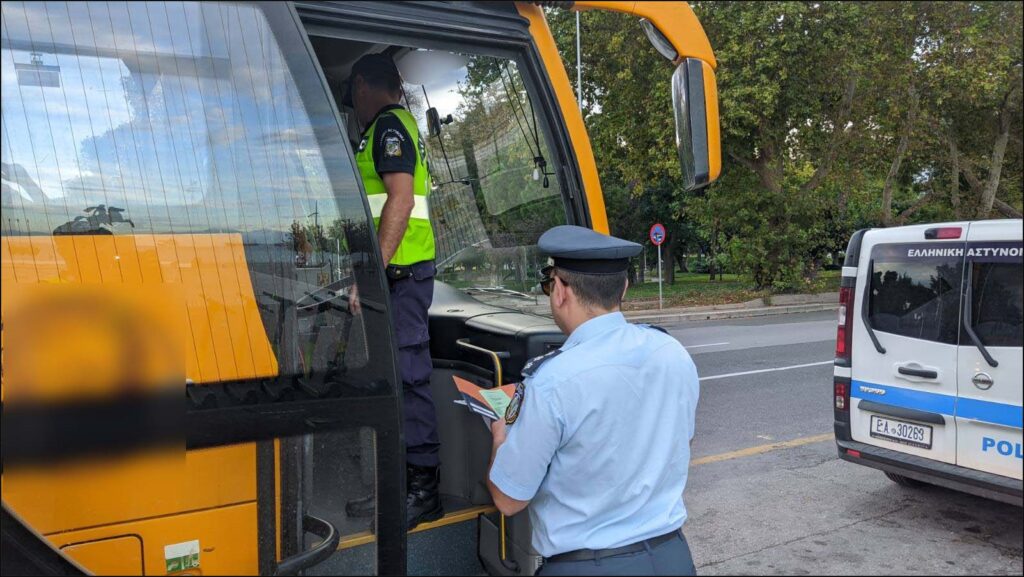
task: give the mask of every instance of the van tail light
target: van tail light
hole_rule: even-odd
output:
[[[838,310],[838,318],[835,355],[837,364],[844,366],[850,366],[852,350],[852,324],[854,316],[852,310],[854,299],[854,287],[841,287],[839,292],[840,302]]]
[[[836,379],[834,382],[834,406],[836,410],[843,411],[848,411],[850,403],[850,381],[847,379]]]

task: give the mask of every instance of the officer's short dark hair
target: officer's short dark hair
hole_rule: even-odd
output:
[[[352,78],[360,77],[373,88],[386,90],[391,94],[399,94],[402,87],[402,79],[393,61],[389,56],[382,54],[367,54],[358,60],[353,66],[351,74]]]
[[[570,288],[584,306],[597,307],[607,311],[620,306],[628,278],[626,271],[606,274],[589,274],[555,268],[555,272],[558,278]]]

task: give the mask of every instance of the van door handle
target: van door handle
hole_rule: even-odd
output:
[[[899,366],[897,370],[900,374],[930,379],[937,379],[938,375],[937,370],[910,367],[908,366]]]

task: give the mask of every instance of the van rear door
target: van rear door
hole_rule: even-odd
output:
[[[1023,273],[1021,222],[1007,221],[972,222],[967,238],[965,294],[958,358],[958,399],[956,411],[957,439],[957,463],[962,466],[1022,480],[1022,328],[1022,277]]]
[[[952,464],[956,461],[956,425],[954,421],[957,387],[957,343],[966,225],[950,225],[948,229],[960,228],[956,238],[936,238],[932,225],[870,231],[865,236],[860,261],[855,305],[851,313],[856,315],[852,342],[851,403],[851,435],[856,441]]]

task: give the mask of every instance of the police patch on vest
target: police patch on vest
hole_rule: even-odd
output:
[[[402,132],[393,128],[387,128],[381,135],[380,141],[384,156],[397,158],[402,156],[402,144],[406,139]]]
[[[512,398],[506,409],[504,418],[507,425],[511,425],[515,423],[518,418],[525,394],[525,384],[521,382],[517,384],[517,385]]]
[[[383,149],[384,156],[389,157],[401,157],[402,155],[401,143],[397,137],[389,137],[384,140]]]

